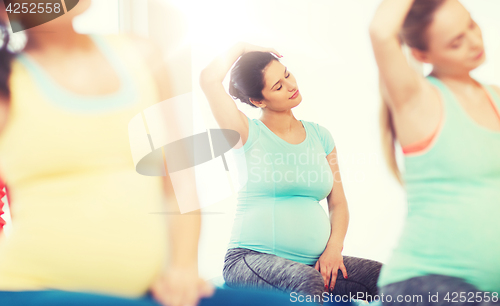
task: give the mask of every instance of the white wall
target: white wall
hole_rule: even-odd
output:
[[[73,22],[76,31],[80,33],[93,33],[100,34],[119,33],[120,29],[120,13],[119,0],[110,0],[100,1],[92,0],[90,8],[81,15],[75,18]]]

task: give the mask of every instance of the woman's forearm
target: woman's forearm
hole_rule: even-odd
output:
[[[331,226],[331,232],[329,240],[327,244],[327,248],[332,248],[336,250],[341,251],[343,247],[344,241],[347,231],[349,220],[349,213],[348,208],[346,200],[345,202],[335,204],[330,214]]]
[[[177,183],[182,187],[175,190],[182,200],[182,204],[178,202],[170,177],[167,175],[165,179],[166,192],[167,216],[169,239],[169,265],[180,267],[197,267],[198,261],[198,247],[201,225],[201,216],[199,208],[199,200],[196,188],[195,180],[193,171],[183,171],[180,176],[176,176]],[[180,205],[194,213],[181,214]]]
[[[200,235],[201,221],[201,214],[185,215],[176,215],[169,216],[169,223],[170,253],[169,264],[173,266],[193,266],[197,267],[198,261],[198,244]]]
[[[415,0],[384,0],[378,8],[370,25],[370,32],[372,39],[388,39],[397,38],[397,37],[410,10]]]
[[[213,82],[223,83],[222,82],[232,66],[236,61],[245,51],[245,43],[239,42],[223,54],[217,57],[205,68],[203,70],[200,76],[200,83],[202,87]]]

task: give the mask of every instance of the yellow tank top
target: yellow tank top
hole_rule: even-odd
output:
[[[0,290],[30,290],[53,289],[106,293],[132,297],[144,294],[164,265],[167,253],[167,230],[164,215],[154,213],[163,210],[164,200],[162,178],[142,176],[135,171],[128,138],[128,124],[131,118],[154,103],[160,102],[154,79],[128,39],[122,36],[91,37],[120,77],[120,90],[106,96],[85,96],[74,94],[61,87],[31,59],[25,55],[18,56],[13,63],[10,80],[11,102],[7,123],[0,135],[0,169],[2,177],[8,185],[11,197],[12,233],[0,241]]]

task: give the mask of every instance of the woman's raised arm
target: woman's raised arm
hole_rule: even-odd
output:
[[[431,87],[425,81],[424,77],[418,74],[410,65],[402,49],[399,34],[403,26],[405,20],[415,0],[384,0],[379,7],[370,25],[370,35],[375,57],[379,70],[382,94],[384,99],[393,110],[417,100],[424,91]]]

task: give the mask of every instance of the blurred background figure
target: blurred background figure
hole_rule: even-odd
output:
[[[398,244],[387,264],[383,267],[379,281],[382,293],[393,297],[422,295],[423,300],[386,301],[390,305],[457,305],[498,305],[500,288],[500,246],[496,241],[500,235],[500,228],[496,221],[500,208],[500,88],[477,81],[470,73],[485,62],[486,54],[481,29],[466,8],[458,0],[384,0],[380,6],[370,26],[370,31],[374,52],[380,73],[381,91],[384,102],[382,113],[382,124],[388,162],[397,178],[403,183],[408,199],[408,217]],[[400,44],[400,39],[409,47],[412,55],[418,62],[432,64],[431,74],[425,78],[410,66]],[[401,145],[404,156],[404,173],[399,172],[394,146],[396,141]],[[468,298],[456,299],[457,293]],[[430,295],[437,295],[435,300],[430,299]]]

